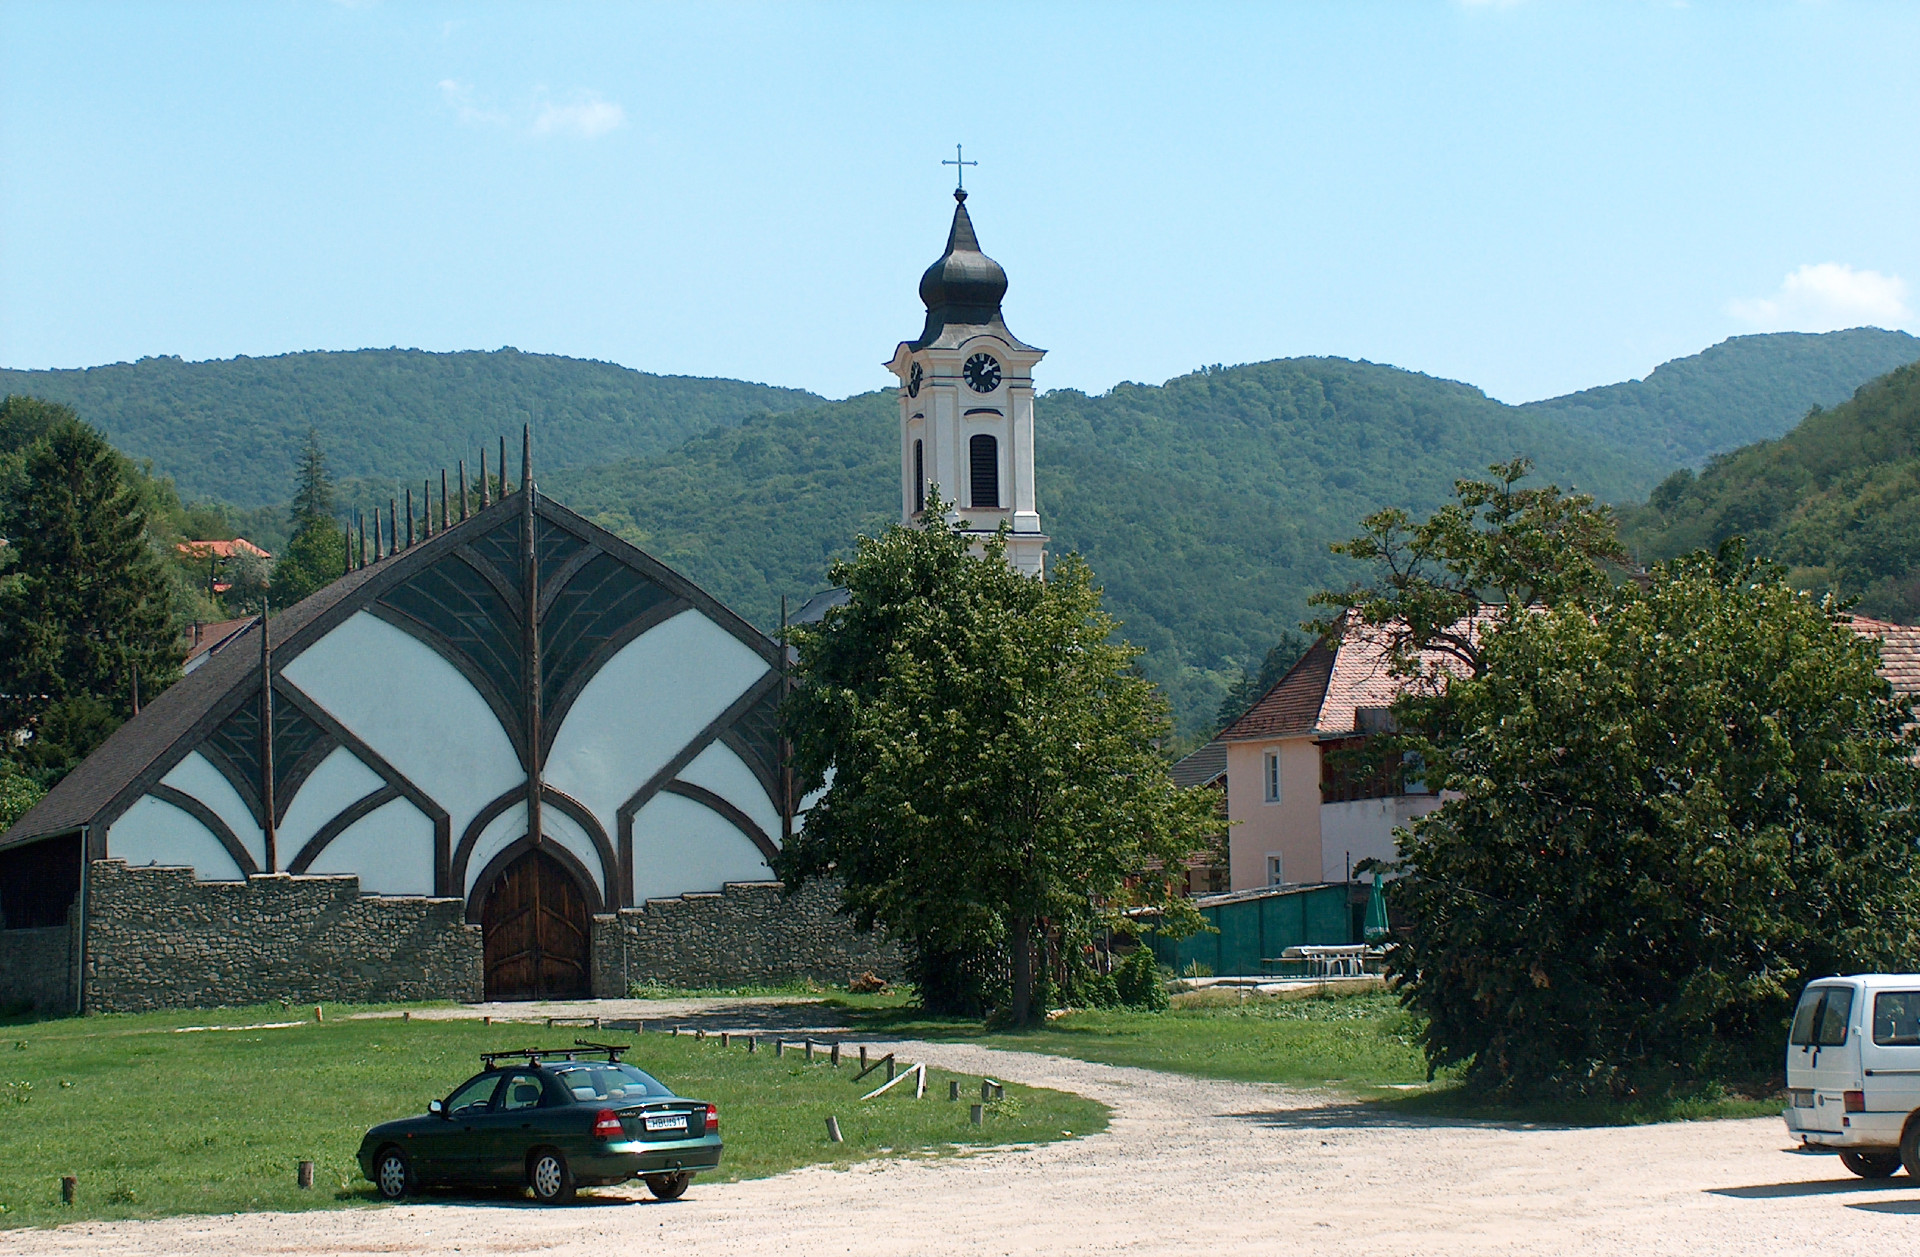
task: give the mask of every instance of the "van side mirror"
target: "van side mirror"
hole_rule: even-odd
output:
[[[438,1099],[430,1101],[428,1108],[428,1114],[444,1116],[445,1111],[443,1102]]]

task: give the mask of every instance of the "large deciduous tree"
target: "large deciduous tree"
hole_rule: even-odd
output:
[[[1920,951],[1920,790],[1910,709],[1876,673],[1877,646],[1852,632],[1834,605],[1791,590],[1774,567],[1748,562],[1736,546],[1654,568],[1644,586],[1631,581],[1515,620],[1480,638],[1480,672],[1404,698],[1398,711],[1425,761],[1429,784],[1457,795],[1404,834],[1396,904],[1407,931],[1391,962],[1410,1005],[1425,1016],[1425,1051],[1434,1067],[1464,1062],[1472,1078],[1505,1091],[1640,1096],[1706,1080],[1772,1073],[1797,985],[1823,973],[1911,967]]]
[[[829,573],[850,597],[817,625],[794,629],[799,658],[783,716],[802,778],[831,781],[775,863],[790,888],[825,875],[838,878],[845,908],[864,926],[880,925],[905,946],[922,1001],[931,1009],[973,1011],[992,1004],[1018,1025],[1034,1017],[1033,996],[1052,959],[1129,905],[1159,904],[1175,929],[1192,924],[1176,889],[1185,856],[1205,846],[1217,823],[1211,794],[1175,788],[1154,743],[1170,731],[1165,702],[1131,667],[1138,651],[1117,639],[1087,566],[1074,555],[1056,561],[1045,583],[1010,570],[997,539],[975,558],[964,533],[935,525],[891,528]],[[926,518],[942,519],[942,507],[930,503]]]
[[[4,504],[4,527],[13,561],[0,588],[0,729],[28,737],[20,753],[43,780],[54,779],[84,755],[133,710],[137,689],[154,695],[177,675],[179,657],[166,577],[148,539],[146,511],[119,455],[96,431],[67,414],[40,428],[25,453],[17,487]]]

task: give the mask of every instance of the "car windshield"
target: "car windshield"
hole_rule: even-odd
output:
[[[669,1089],[640,1069],[624,1063],[562,1063],[549,1067],[576,1100],[629,1100],[672,1096]]]

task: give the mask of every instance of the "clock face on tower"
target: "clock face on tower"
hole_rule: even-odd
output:
[[[963,368],[963,375],[969,387],[978,393],[988,393],[997,387],[1002,377],[1001,365],[990,355],[984,352],[975,354],[966,361]]]
[[[923,368],[919,362],[914,362],[911,367],[907,383],[907,392],[909,397],[917,397],[923,381]]]

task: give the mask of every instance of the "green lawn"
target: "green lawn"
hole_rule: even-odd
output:
[[[1176,1008],[1164,1013],[1076,1010],[1031,1030],[990,1032],[977,1021],[930,1017],[906,1006],[904,994],[858,1006],[842,997],[850,1021],[894,1034],[1045,1053],[1100,1063],[1149,1068],[1204,1077],[1326,1088],[1391,1109],[1425,1116],[1596,1125],[1777,1115],[1779,1098],[1749,1098],[1707,1087],[1689,1097],[1619,1104],[1606,1102],[1506,1104],[1490,1101],[1461,1086],[1456,1072],[1444,1071],[1429,1083],[1414,1019],[1389,992],[1277,997],[1213,990],[1175,997]]]
[[[476,1070],[480,1050],[569,1044],[580,1030],[476,1022],[348,1018],[349,1007],[330,1008],[323,1024],[275,1007],[0,1024],[0,1227],[103,1218],[372,1204],[353,1158],[363,1132],[378,1121],[417,1112]],[[949,1074],[931,1070],[927,1098],[915,1101],[910,1081],[872,1102],[858,1099],[884,1076],[853,1084],[854,1064],[805,1063],[797,1051],[778,1058],[767,1044],[750,1056],[741,1046],[652,1033],[611,1039],[634,1044],[628,1058],[683,1093],[718,1104],[726,1152],[717,1180],[762,1177],[807,1164],[946,1153],[966,1146],[1047,1141],[1104,1129],[1106,1108],[1076,1095],[1010,1085],[978,1129],[969,1124],[968,1104],[947,1101]],[[316,1187],[304,1192],[295,1186],[295,1167],[302,1158],[316,1161]],[[65,1173],[79,1176],[77,1206],[60,1206],[58,1180]],[[837,1115],[846,1142],[827,1142],[824,1118]],[[963,1091],[978,1099],[978,1079],[961,1078]]]

